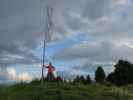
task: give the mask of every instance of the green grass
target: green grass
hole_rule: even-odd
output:
[[[123,87],[110,86],[98,85],[88,85],[64,83],[49,83],[47,82],[42,84],[38,82],[34,82],[29,84],[24,83],[18,84],[12,86],[4,87],[0,87],[0,100],[133,100],[133,87],[132,85]]]

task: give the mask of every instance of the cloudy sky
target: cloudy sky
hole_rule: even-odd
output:
[[[65,77],[70,77],[79,74],[89,74],[93,77],[97,66],[101,65],[105,69],[106,73],[112,72],[114,68],[112,66],[120,59],[127,60],[133,62],[133,13],[132,11],[133,7],[133,0],[0,0],[0,83],[7,82],[22,80],[30,80],[34,78],[39,78],[41,74],[42,51],[43,43],[43,37],[46,33],[45,24],[46,11],[46,7],[50,7],[53,8],[52,17],[53,27],[47,38],[46,54],[47,56],[46,64],[51,61],[58,71],[56,73],[61,75]]]

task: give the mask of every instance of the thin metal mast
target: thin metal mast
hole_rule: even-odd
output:
[[[46,20],[42,20],[46,22],[46,23],[45,27],[46,25],[44,32],[45,30],[44,35],[43,48],[43,55],[42,68],[42,80],[44,80],[44,71],[45,65],[46,51],[46,41],[50,39],[46,39],[50,37],[47,37],[50,35],[50,31],[53,25],[52,18],[52,8],[47,7],[46,16]]]
[[[43,58],[42,71],[42,80],[44,80],[44,73],[45,63],[45,59],[46,51],[45,53],[46,49],[45,50],[46,46],[46,41],[44,37],[43,49]]]

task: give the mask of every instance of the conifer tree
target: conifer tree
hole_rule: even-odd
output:
[[[100,66],[99,66],[96,71],[95,74],[95,81],[98,83],[103,83],[105,79],[105,73],[102,67]]]

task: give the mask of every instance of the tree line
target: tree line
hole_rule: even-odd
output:
[[[100,66],[96,69],[95,74],[94,82],[96,83],[105,84],[111,84],[119,86],[124,85],[133,84],[133,64],[128,61],[123,60],[119,60],[117,64],[114,65],[115,68],[113,72],[110,73],[106,76],[104,69]],[[92,81],[90,77],[90,75],[87,75],[86,79],[82,74],[81,76],[77,76],[74,80],[73,83],[77,83],[90,84],[92,83]]]

